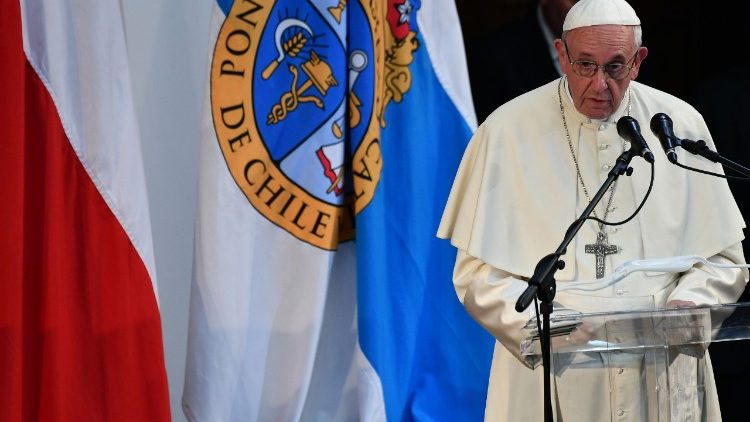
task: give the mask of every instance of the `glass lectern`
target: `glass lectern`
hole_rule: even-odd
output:
[[[750,339],[750,304],[727,304],[712,306],[601,313],[581,313],[563,309],[554,311],[551,318],[552,350],[553,396],[557,396],[557,406],[564,416],[581,412],[594,417],[590,420],[681,422],[706,420],[706,415],[718,410],[718,403],[712,382],[710,360],[706,351],[711,342]],[[525,327],[521,350],[526,359],[535,366],[541,364],[541,349],[535,320],[531,320]]]

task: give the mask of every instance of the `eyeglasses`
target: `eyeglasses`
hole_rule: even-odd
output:
[[[635,54],[629,65],[617,62],[600,65],[594,62],[585,60],[579,60],[571,61],[567,45],[565,41],[565,49],[569,59],[569,62],[574,72],[581,77],[593,77],[600,67],[612,80],[621,80],[627,77],[634,66],[636,57],[638,53]]]

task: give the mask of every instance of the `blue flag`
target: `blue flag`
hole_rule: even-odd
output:
[[[493,340],[467,314],[458,300],[451,281],[456,249],[434,236],[457,168],[474,125],[469,89],[459,23],[453,1],[407,2],[400,4],[390,3],[398,13],[394,21],[387,21],[396,37],[396,49],[409,50],[385,55],[399,59],[401,67],[386,65],[386,69],[397,69],[393,85],[386,79],[386,90],[394,89],[393,97],[402,100],[386,106],[381,134],[382,174],[374,198],[356,217],[359,328],[361,348],[381,380],[388,420],[478,421],[483,419]]]

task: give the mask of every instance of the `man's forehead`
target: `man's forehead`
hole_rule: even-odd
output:
[[[616,25],[604,25],[579,28],[569,31],[566,35],[566,44],[569,49],[581,54],[596,55],[604,53],[613,56],[619,54],[627,56],[632,54],[635,47],[635,39],[634,32],[632,27]]]

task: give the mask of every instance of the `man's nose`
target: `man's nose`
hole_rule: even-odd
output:
[[[599,66],[596,71],[592,76],[594,87],[597,91],[602,91],[608,89],[607,78],[609,77],[606,73],[603,66]]]

